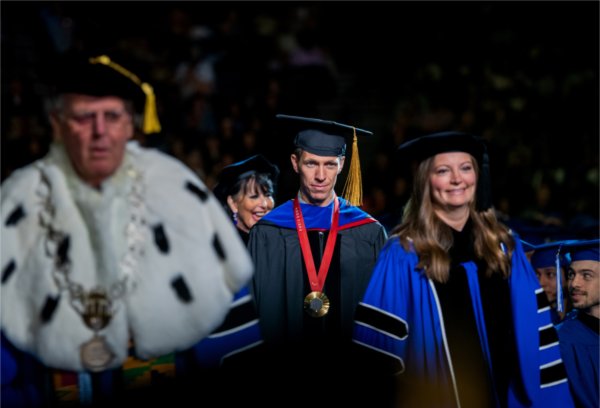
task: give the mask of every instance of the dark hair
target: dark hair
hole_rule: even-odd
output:
[[[234,199],[241,194],[245,195],[247,193],[252,180],[255,181],[254,187],[256,192],[261,192],[266,196],[274,196],[275,192],[275,185],[269,174],[252,172],[238,179],[227,191],[222,200],[222,204],[230,216],[232,213],[227,203],[227,197],[231,195]]]

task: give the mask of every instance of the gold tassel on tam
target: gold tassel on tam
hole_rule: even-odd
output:
[[[146,97],[142,129],[145,134],[157,133],[161,131],[161,126],[158,118],[155,95],[152,86],[147,83],[141,81],[137,76],[120,65],[114,62],[107,55],[101,55],[101,56],[90,58],[90,64],[103,64],[115,70],[131,80],[142,89]]]
[[[362,206],[362,180],[360,162],[358,151],[358,145],[356,133],[356,129],[352,128],[354,132],[353,139],[351,156],[351,160],[347,178],[344,187],[342,195],[351,205],[358,206]]]
[[[144,134],[157,133],[161,131],[161,126],[159,122],[158,117],[155,96],[152,86],[147,83],[142,83],[141,88],[146,96],[146,101],[143,120],[143,130]]]

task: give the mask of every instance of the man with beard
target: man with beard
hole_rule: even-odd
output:
[[[599,402],[599,368],[600,352],[599,346],[600,320],[600,283],[599,279],[600,271],[600,240],[590,240],[571,244],[567,251],[571,258],[571,262],[567,273],[568,287],[570,298],[575,309],[561,324],[557,326],[562,356],[566,370],[573,396],[578,407],[597,407]]]

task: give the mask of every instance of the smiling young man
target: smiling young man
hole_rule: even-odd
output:
[[[299,189],[296,197],[277,207],[255,225],[250,234],[249,249],[255,264],[253,290],[264,338],[272,358],[273,370],[283,386],[295,393],[305,389],[305,383],[290,380],[303,375],[308,381],[312,375],[340,376],[345,368],[343,363],[348,357],[354,311],[366,287],[378,254],[386,239],[385,229],[371,216],[337,195],[334,189],[339,175],[346,163],[346,141],[356,142],[356,134],[366,134],[370,132],[333,122],[283,115],[277,115],[283,134],[287,137],[293,137],[295,149],[290,158],[293,169],[299,176]],[[328,382],[327,387],[311,387],[314,396],[340,398]],[[349,172],[352,177],[356,177],[357,149],[353,149]],[[326,372],[314,372],[312,367],[326,367]],[[357,179],[350,179],[345,185],[353,185]],[[355,198],[361,194],[348,194]]]
[[[564,362],[573,396],[578,407],[590,407],[597,406],[600,396],[598,379],[600,374],[600,271],[600,240],[573,242],[567,249],[571,261],[567,274],[569,296],[575,309],[562,323],[557,326],[562,357]]]

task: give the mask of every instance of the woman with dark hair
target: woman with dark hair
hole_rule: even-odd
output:
[[[253,389],[256,364],[261,360],[263,337],[260,330],[258,317],[249,288],[245,286],[235,295],[229,312],[221,326],[189,351],[194,354],[191,360],[196,362],[194,382],[205,384],[207,392],[212,393],[207,397],[220,403],[248,401],[248,394],[244,392],[222,395],[222,385],[235,383],[239,390],[243,387],[251,393]],[[256,222],[273,209],[275,188],[279,170],[277,166],[271,163],[263,155],[255,155],[245,160],[231,164],[223,169],[213,192],[232,218],[243,241],[247,244],[250,230]]]
[[[263,156],[259,154],[239,162],[234,163],[224,168],[219,177],[218,182],[213,191],[233,220],[243,240],[247,245],[250,228],[274,207],[274,196],[276,184],[279,173],[279,168],[270,162]]]
[[[418,160],[412,194],[404,210],[403,221],[397,226],[380,254],[368,288],[356,314],[354,340],[372,361],[384,362],[398,378],[396,397],[408,406],[447,407],[470,407],[573,406],[560,353],[556,332],[551,322],[547,300],[518,240],[496,217],[491,201],[487,149],[479,138],[459,132],[444,132],[421,137],[399,146],[404,158]]]

